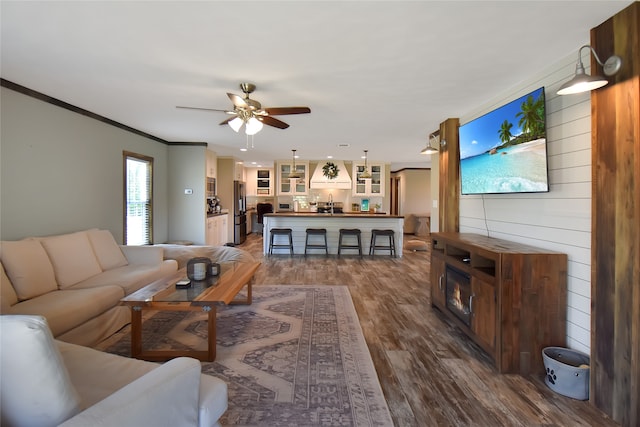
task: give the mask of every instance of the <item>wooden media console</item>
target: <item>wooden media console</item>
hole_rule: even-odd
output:
[[[446,315],[492,357],[499,372],[525,374],[543,372],[542,348],[549,346],[565,346],[566,339],[567,283],[567,255],[509,241],[473,234],[471,233],[432,233],[431,280],[431,303]]]

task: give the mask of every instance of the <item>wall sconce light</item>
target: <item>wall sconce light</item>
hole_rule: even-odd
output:
[[[439,151],[438,149],[433,147],[431,142],[435,137],[435,135],[436,134],[432,133],[428,135],[428,140],[427,145],[420,153],[420,154],[429,155],[436,153]]]
[[[593,48],[589,45],[585,45],[580,48],[578,55],[578,61],[576,65],[576,69],[575,76],[570,80],[561,86],[557,93],[559,95],[575,94],[593,90],[605,86],[609,81],[604,77],[596,75],[591,76],[586,74],[581,57],[581,52],[584,48],[588,48],[594,56],[598,64],[602,65],[605,76],[610,76],[615,75],[621,67],[622,63],[622,59],[616,55],[610,57],[603,63],[598,56]]]

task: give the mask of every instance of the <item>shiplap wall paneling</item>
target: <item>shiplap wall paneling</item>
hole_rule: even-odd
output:
[[[517,87],[507,90],[474,112],[461,118],[461,123],[466,123],[542,86],[545,88],[547,131],[547,151],[550,191],[546,193],[470,196],[460,196],[460,231],[488,235],[568,254],[567,346],[586,353],[590,353],[590,317],[591,187],[591,111],[589,93],[568,97],[555,95],[559,86],[572,77],[575,71],[575,53],[561,61],[543,70]],[[584,55],[584,61],[588,65],[588,56]]]

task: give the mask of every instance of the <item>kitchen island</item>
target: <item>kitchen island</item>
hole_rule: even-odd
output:
[[[372,229],[391,229],[395,231],[395,240],[397,257],[402,257],[404,220],[403,216],[381,214],[357,213],[341,213],[337,214],[304,212],[266,213],[263,218],[264,225],[263,236],[263,254],[268,254],[269,250],[270,228],[291,228],[294,248],[294,254],[304,254],[306,232],[306,228],[325,228],[327,232],[327,238],[328,250],[330,254],[337,254],[338,249],[339,229],[344,228],[357,228],[361,230],[361,235],[363,255],[368,255]],[[356,250],[343,250],[341,255],[350,255],[357,254]],[[274,249],[273,254],[289,254],[288,250]],[[310,250],[308,254],[324,254],[323,250]],[[387,237],[378,238],[377,244],[386,243]],[[377,250],[376,254],[389,254],[389,251]]]

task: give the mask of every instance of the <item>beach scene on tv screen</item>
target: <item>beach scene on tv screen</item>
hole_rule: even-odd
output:
[[[459,128],[461,186],[462,194],[507,193],[528,192],[547,192],[548,186],[544,88],[540,88],[464,125]]]

